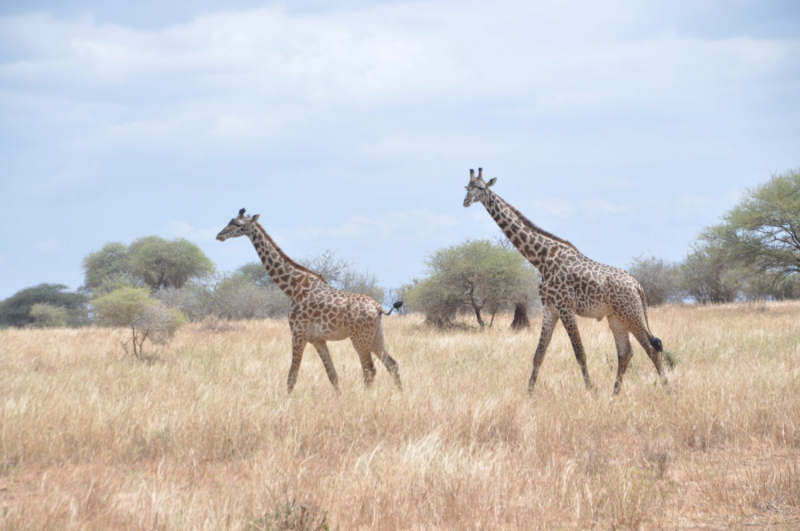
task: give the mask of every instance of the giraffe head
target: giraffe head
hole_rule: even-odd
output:
[[[216,239],[220,241],[224,241],[229,238],[237,237],[248,234],[254,223],[258,220],[259,216],[258,214],[252,216],[246,216],[244,207],[239,211],[239,215],[231,220],[227,226],[216,236]]]
[[[473,203],[482,201],[486,195],[488,188],[495,184],[497,178],[491,178],[488,182],[484,182],[482,175],[482,168],[479,168],[477,178],[475,175],[474,170],[470,169],[470,183],[466,186],[467,194],[464,200],[464,207],[468,207]]]

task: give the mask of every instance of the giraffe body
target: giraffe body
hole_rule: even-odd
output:
[[[576,316],[599,319],[607,318],[615,339],[618,355],[618,369],[614,392],[619,392],[626,369],[633,354],[629,334],[633,334],[648,354],[665,385],[667,381],[661,362],[661,341],[650,333],[647,319],[645,294],[639,283],[627,271],[593,261],[582,254],[574,245],[536,226],[517,210],[489,189],[496,181],[496,177],[484,183],[480,168],[478,177],[471,169],[464,206],[468,207],[475,202],[481,202],[513,245],[540,271],[542,278],[539,291],[544,308],[541,336],[534,356],[532,373],[529,382],[529,392],[533,390],[556,324],[560,321],[564,324],[570,339],[587,388],[592,387],[587,367],[585,353],[577,326]]]
[[[310,343],[315,347],[322,361],[331,384],[339,391],[338,378],[326,342],[350,339],[359,356],[366,385],[370,386],[376,373],[371,355],[376,355],[386,367],[398,387],[402,389],[398,365],[385,349],[382,316],[391,312],[385,312],[377,302],[366,295],[350,293],[333,288],[321,276],[294,262],[279,248],[257,221],[259,215],[246,216],[243,208],[238,217],[234,218],[217,236],[218,240],[223,241],[231,237],[248,236],[271,277],[279,287],[291,300],[289,322],[292,335],[292,360],[287,381],[287,389],[289,393],[293,390],[306,345]]]

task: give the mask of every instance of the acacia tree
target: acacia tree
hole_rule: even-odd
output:
[[[800,169],[774,176],[761,186],[747,190],[740,202],[722,216],[722,223],[705,229],[700,239],[721,251],[731,267],[738,267],[752,274],[770,275],[776,284],[783,278],[800,276]]]
[[[489,240],[467,240],[462,244],[438,250],[427,261],[427,277],[422,280],[417,280],[405,288],[410,309],[424,311],[429,322],[441,326],[449,324],[460,311],[468,311],[474,314],[480,328],[486,325],[483,317],[484,311],[491,316],[488,326],[492,326],[496,313],[502,309],[509,309],[521,301],[534,301],[539,276],[522,255],[515,250],[505,248]]]
[[[169,241],[157,236],[149,236],[138,239],[131,243],[128,251],[130,256],[132,274],[152,289],[161,289],[169,287],[180,288],[191,278],[200,278],[214,271],[214,265],[198,246],[182,238]]]
[[[90,291],[96,295],[100,293],[111,291],[115,288],[124,285],[130,285],[134,283],[131,270],[130,257],[127,246],[118,242],[108,242],[100,250],[92,252],[84,258],[82,263],[84,271],[84,289]]]

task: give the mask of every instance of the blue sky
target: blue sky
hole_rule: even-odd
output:
[[[215,242],[213,237],[241,207],[260,214],[262,223],[291,256],[303,258],[329,249],[393,287],[423,273],[425,258],[442,246],[499,233],[482,206],[461,207],[469,169],[483,166],[488,177],[499,177],[494,190],[535,222],[576,244],[590,258],[623,267],[641,253],[680,261],[699,232],[735,203],[742,191],[800,163],[800,3],[787,1],[403,2],[110,1],[6,1],[0,4],[0,223],[0,299],[40,282],[62,282],[76,289],[82,282],[81,258],[110,241],[129,242],[146,234],[187,238],[197,243],[224,272],[257,258],[248,241]]]

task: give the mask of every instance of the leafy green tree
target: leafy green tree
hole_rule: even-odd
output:
[[[67,286],[62,284],[54,284],[44,283],[35,286],[23,289],[0,303],[0,325],[23,327],[33,323],[35,318],[31,316],[32,307],[38,303],[48,304],[55,307],[65,308],[67,315],[66,320],[73,325],[81,324],[82,316],[86,314],[87,299],[83,294],[67,292]]]
[[[30,315],[34,320],[29,326],[36,328],[57,328],[66,326],[67,311],[64,307],[56,306],[45,303],[36,303],[31,308]]]
[[[744,297],[749,300],[769,299],[774,300],[787,300],[800,299],[800,275],[789,275],[782,278],[776,276],[772,274],[756,274],[751,273],[743,275],[741,291]]]
[[[177,308],[170,308],[161,302],[150,297],[148,290],[144,288],[128,287],[119,289],[96,298],[92,302],[98,323],[106,326],[125,327],[131,329],[131,340],[134,358],[144,361],[151,360],[150,356],[145,355],[143,348],[144,342],[149,339],[154,344],[164,344],[170,340],[181,326],[187,322],[187,318]]]
[[[91,253],[83,259],[84,279],[84,288],[96,294],[107,292],[125,285],[133,285],[135,282],[133,278],[128,247],[118,242],[109,242],[99,250]]]
[[[182,238],[169,241],[157,236],[148,236],[136,240],[129,245],[128,253],[130,257],[131,269],[133,276],[141,281],[152,289],[161,289],[169,287],[180,288],[190,279],[204,277],[214,271],[214,265],[198,246]]]
[[[449,324],[459,312],[467,311],[473,313],[479,325],[484,328],[483,312],[490,313],[490,327],[498,311],[512,308],[521,301],[530,302],[537,300],[538,273],[516,250],[507,248],[489,240],[467,240],[462,244],[437,250],[427,261],[427,277],[422,280],[416,280],[405,288],[410,309],[424,312],[429,322],[441,326]]]
[[[770,275],[777,280],[790,276],[800,275],[800,169],[774,176],[764,184],[746,191],[739,203],[723,215],[721,223],[708,228],[701,236],[702,240],[722,251],[732,267],[736,266],[753,273]]]

